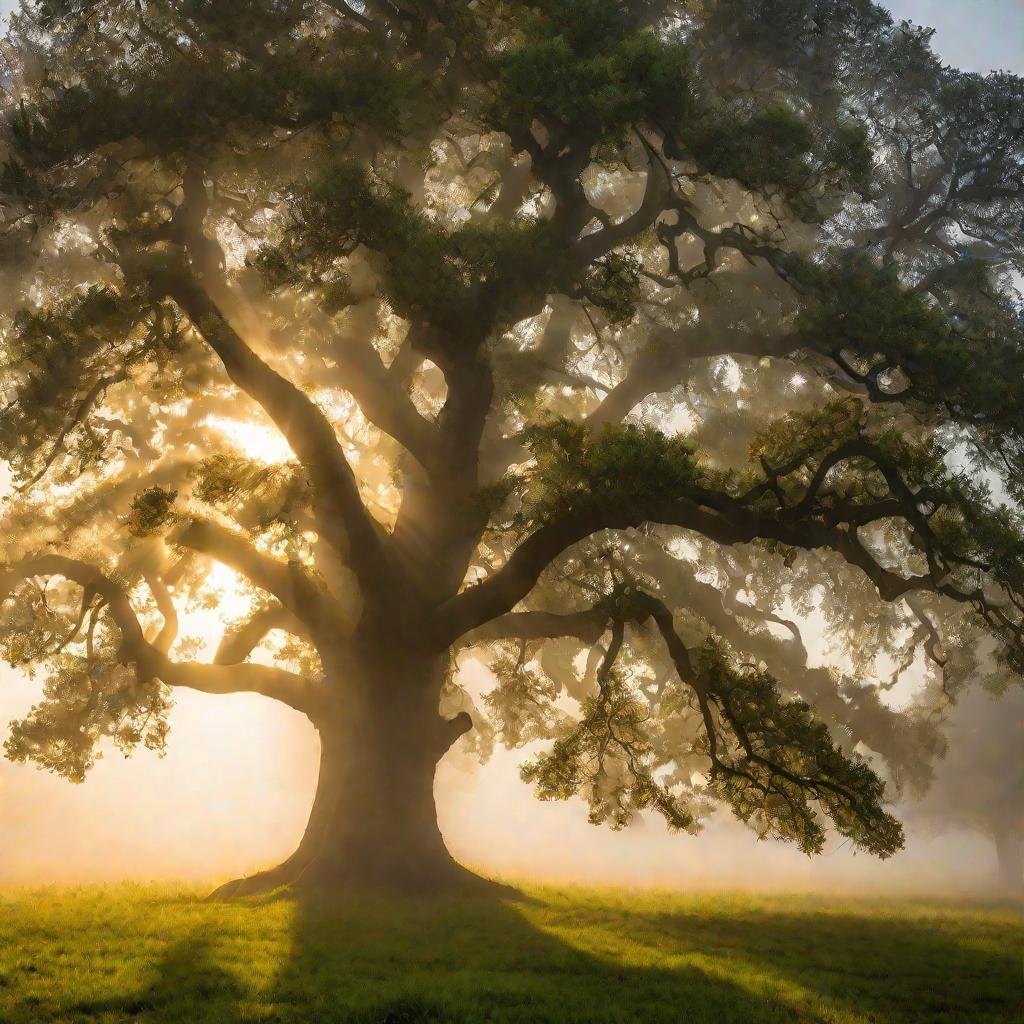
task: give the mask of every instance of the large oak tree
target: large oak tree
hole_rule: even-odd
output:
[[[226,890],[247,893],[289,882],[444,885],[461,879],[435,823],[434,766],[454,743],[533,745],[522,774],[543,799],[586,798],[592,820],[622,827],[647,810],[690,832],[719,803],[763,834],[820,852],[828,827],[881,858],[901,848],[902,827],[885,808],[885,786],[923,785],[940,744],[935,717],[966,681],[1024,668],[1024,537],[1015,507],[1024,477],[1024,327],[1013,275],[1024,269],[1024,82],[1006,73],[980,77],[940,66],[923,33],[861,0],[25,0],[4,44],[2,207],[5,293],[0,452],[13,477],[3,521],[2,632],[6,659],[43,673],[44,699],[12,729],[6,753],[81,781],[104,742],[162,748],[172,688],[264,694],[308,715],[322,739],[321,776],[305,838],[287,863]],[[179,613],[218,602],[217,580],[246,607],[209,660],[178,629]],[[481,659],[493,672],[494,688],[476,703],[460,686],[457,659]],[[840,669],[820,668],[803,642],[809,624],[844,653]],[[274,429],[289,446],[283,461],[239,437]],[[922,682],[915,703],[886,696],[912,670]]]

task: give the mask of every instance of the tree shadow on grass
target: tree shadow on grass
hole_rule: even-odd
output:
[[[712,899],[686,909],[650,910],[650,906],[594,909],[593,918],[641,957],[666,954],[697,961],[716,977],[731,977],[761,1004],[750,1020],[776,1019],[764,1010],[766,999],[799,1011],[799,1019],[832,1020],[834,1011],[846,1011],[853,1019],[874,1022],[1024,1022],[1024,986],[1020,977],[1021,943],[1019,930],[990,920],[959,917],[954,906],[944,915],[903,902],[863,901],[848,909],[835,899],[796,897],[789,901],[778,898],[751,901],[741,910],[728,899]],[[581,949],[592,949],[595,936],[577,910],[572,913]]]
[[[220,941],[211,934],[197,931],[169,947],[156,965],[154,981],[142,990],[122,998],[116,997],[100,1001],[82,1001],[70,1007],[68,1019],[90,1021],[173,1021],[218,1024],[236,1024],[241,1021],[240,1011],[250,997],[246,987],[236,974],[221,964],[217,947]],[[54,1019],[66,1019],[58,1011]]]
[[[710,903],[680,911],[654,912],[649,897],[638,910],[626,903],[552,894],[530,902],[479,898],[425,901],[364,898],[289,900],[286,930],[274,948],[283,957],[261,982],[246,945],[264,912],[281,909],[280,898],[245,902],[255,918],[240,928],[237,907],[223,914],[215,906],[189,936],[168,946],[148,986],[125,997],[61,1007],[37,1020],[220,1024],[576,1024],[687,1022],[715,1024],[793,1021],[894,1022],[1008,1022],[1015,1019],[1013,1002],[1020,992],[1017,958],[1011,949],[995,954],[985,940],[949,934],[926,919],[877,918],[854,912],[820,912]]]

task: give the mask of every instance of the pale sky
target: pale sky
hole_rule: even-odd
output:
[[[969,70],[983,73],[993,69],[1024,72],[1024,0],[889,0],[883,4],[896,18],[935,28],[934,49],[947,63]]]

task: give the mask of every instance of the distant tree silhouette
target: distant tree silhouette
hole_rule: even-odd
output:
[[[912,813],[937,831],[960,828],[978,832],[993,843],[999,885],[1012,892],[1024,887],[1024,695],[1015,687],[1004,694],[987,693],[983,690],[972,690],[959,700],[948,724],[948,752],[936,768],[934,781]]]

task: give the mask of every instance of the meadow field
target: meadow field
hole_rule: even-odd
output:
[[[896,1024],[1013,1022],[1022,1020],[1021,905],[902,902],[797,896],[695,895],[530,888],[519,898],[407,902],[366,899],[297,902],[285,895],[231,903],[207,903],[199,891],[162,887],[111,887],[0,892],[0,1020],[5,1024],[116,1024],[127,1021],[203,1024],[443,1024],[539,1024],[828,1022],[832,1024]]]

